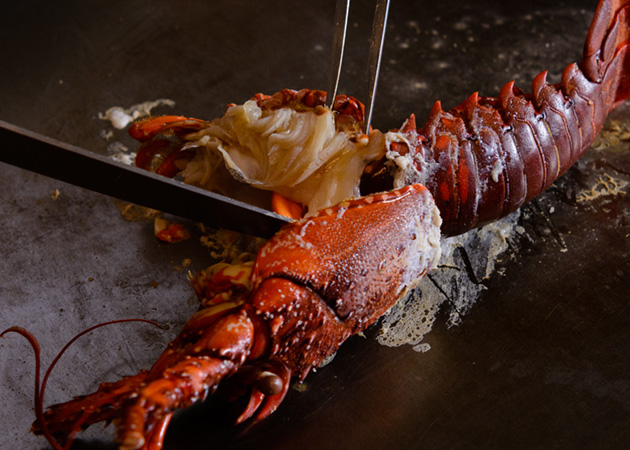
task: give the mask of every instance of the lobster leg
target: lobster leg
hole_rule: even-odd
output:
[[[175,132],[191,132],[202,127],[205,121],[197,119],[180,116],[160,116],[162,117],[152,118],[151,117],[135,122],[130,129],[130,135],[135,139],[141,142],[145,142],[155,137],[158,133]]]
[[[77,423],[82,428],[98,422],[112,420],[117,412],[123,405],[125,399],[136,391],[146,381],[147,371],[143,371],[133,376],[124,378],[116,382],[101,384],[97,392],[89,395],[77,397],[69,402],[51,406],[44,414],[44,419],[48,427],[55,436],[71,436],[77,429]],[[32,430],[35,434],[43,434],[42,424],[35,420]]]
[[[241,382],[244,387],[251,387],[248,404],[236,421],[237,424],[241,423],[252,417],[257,412],[255,419],[259,420],[263,419],[275,411],[282,402],[287,393],[290,384],[291,372],[285,364],[277,360],[264,363],[260,366],[255,366],[249,369],[253,370],[240,370],[237,378],[241,378],[244,374],[245,379]]]
[[[145,440],[144,450],[160,450],[163,446],[163,444],[167,429],[173,416],[173,411],[172,413],[167,414],[162,418],[155,423],[152,429],[147,436]]]
[[[245,311],[240,310],[220,319],[201,334],[188,353],[181,361],[165,370],[160,377],[145,384],[137,392],[137,396],[125,410],[124,414],[118,425],[118,439],[123,450],[136,450],[142,448],[145,443],[145,437],[156,425],[163,426],[168,417],[175,409],[186,407],[205,397],[208,391],[216,387],[222,379],[236,371],[244,361],[250,351],[254,338],[254,328]]]
[[[44,416],[47,428],[55,436],[65,439],[74,435],[78,430],[97,422],[116,420],[121,449],[159,449],[172,414],[175,409],[185,407],[206,396],[209,391],[214,390],[221,380],[235,372],[242,364],[255,345],[254,324],[246,310],[237,303],[230,302],[227,309],[216,307],[209,309],[210,313],[193,316],[180,335],[168,347],[150,371],[143,371],[134,376],[125,378],[113,383],[103,383],[95,393],[77,398],[69,402],[50,407]],[[38,434],[43,432],[42,423],[34,422],[33,431]]]

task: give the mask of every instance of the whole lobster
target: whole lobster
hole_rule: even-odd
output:
[[[122,449],[159,449],[173,410],[187,406],[213,392],[221,380],[228,378],[237,386],[233,391],[249,394],[249,402],[239,422],[256,414],[259,420],[274,411],[286,393],[291,375],[302,379],[353,334],[362,331],[390,308],[397,298],[431,268],[437,259],[438,226],[445,235],[457,234],[505,216],[542,192],[589,148],[609,112],[630,96],[630,1],[601,1],[590,29],[582,61],[568,66],[559,85],[547,85],[544,73],[534,79],[532,94],[525,94],[508,83],[496,98],[473,96],[448,113],[437,102],[425,127],[417,129],[413,115],[398,132],[400,139],[390,145],[386,156],[368,166],[362,180],[363,193],[398,188],[388,193],[371,195],[331,207],[287,226],[262,247],[253,266],[217,267],[194,281],[203,305],[149,371],[101,386],[97,392],[50,408],[36,423],[34,431],[46,433],[54,447],[61,448],[52,437],[66,438],[82,427],[103,420],[115,420]],[[146,131],[149,138],[170,129],[182,134],[198,128],[202,122],[178,117],[141,123],[134,131]],[[298,101],[308,108],[318,107],[319,94],[285,92],[277,97]],[[177,146],[165,156],[164,173],[181,155]],[[347,114],[360,122],[359,108],[353,106]],[[22,329],[12,328],[7,330],[26,334]],[[404,165],[408,170],[392,170]]]

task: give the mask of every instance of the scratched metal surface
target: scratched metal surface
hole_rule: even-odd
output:
[[[630,182],[629,142],[608,149],[592,153],[522,212],[524,230],[481,297],[459,327],[447,328],[440,319],[425,340],[432,346],[428,353],[379,346],[370,332],[345,344],[333,363],[307,378],[304,393],[292,389],[282,407],[266,422],[232,428],[216,399],[177,416],[171,427],[164,449],[326,448],[357,449],[472,448],[548,448],[619,449],[630,445],[630,295],[626,286],[630,268],[630,198],[626,192],[577,203],[577,194],[607,175]],[[112,106],[127,106],[160,98],[174,99],[176,107],[155,110],[208,118],[220,115],[228,102],[242,102],[256,92],[272,93],[284,87],[325,89],[334,2],[274,2],[134,1],[48,2],[34,0],[5,4],[0,22],[3,67],[0,73],[0,118],[107,155],[112,141],[132,145],[119,130],[106,141],[102,132],[112,128],[97,115]],[[45,397],[48,404],[93,390],[102,379],[110,381],[148,366],[196,307],[181,263],[190,257],[193,271],[207,265],[211,258],[192,240],[174,247],[155,241],[150,223],[124,221],[114,200],[1,164],[0,191],[0,328],[23,325],[40,337],[44,364],[76,333],[97,322],[137,316],[154,320],[166,326],[165,332],[144,324],[123,324],[100,329],[71,348],[52,377]],[[446,1],[393,2],[374,121],[381,130],[396,127],[413,111],[422,121],[436,98],[451,108],[475,91],[491,96],[511,78],[525,88],[540,70],[549,69],[554,82],[564,66],[579,57],[595,1],[548,2]],[[20,449],[46,448],[44,441],[29,434],[32,412],[33,353],[17,335],[0,340],[0,432],[3,448]],[[354,1],[348,58],[339,90],[363,98],[363,75],[372,3]],[[112,429],[97,425],[75,443],[74,449],[112,449]],[[615,114],[622,123],[630,122],[629,105]]]

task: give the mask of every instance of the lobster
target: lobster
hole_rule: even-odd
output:
[[[626,0],[602,0],[589,31],[582,60],[565,68],[560,84],[547,85],[545,72],[534,79],[532,93],[527,95],[508,82],[497,98],[473,96],[447,113],[436,103],[425,126],[418,129],[413,115],[391,135],[384,155],[366,165],[359,188],[366,196],[324,208],[286,226],[259,250],[255,263],[245,266],[216,266],[192,281],[203,304],[150,370],[102,386],[94,393],[51,408],[37,419],[34,431],[45,434],[56,448],[61,448],[54,437],[72,437],[79,429],[96,422],[115,420],[122,449],[159,449],[173,411],[187,406],[213,392],[222,380],[234,384],[232,391],[250,396],[238,421],[269,416],[284,399],[291,376],[302,379],[350,336],[359,333],[385,313],[392,304],[435,264],[439,254],[438,235],[456,235],[507,215],[545,190],[589,148],[609,112],[630,96],[630,2]],[[183,138],[206,127],[205,121],[177,116],[140,122],[131,131],[143,141],[138,163],[171,177],[181,169],[181,161],[195,157]],[[317,91],[282,91],[279,95],[254,99],[262,106],[318,109],[323,94]],[[344,97],[334,105],[339,117],[353,124],[362,122],[361,105]],[[11,328],[12,332],[28,335],[23,329]],[[164,134],[175,134],[175,140],[163,139]]]

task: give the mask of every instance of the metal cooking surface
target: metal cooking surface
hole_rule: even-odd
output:
[[[487,288],[459,326],[447,328],[446,307],[425,340],[432,348],[424,354],[407,347],[387,348],[375,342],[375,329],[346,343],[332,363],[307,378],[303,393],[292,389],[280,410],[260,424],[230,427],[216,399],[178,415],[171,426],[164,449],[289,449],[540,448],[619,449],[630,445],[630,295],[626,286],[630,267],[630,190],[579,203],[576,194],[593,186],[601,176],[630,181],[630,143],[624,141],[609,150],[594,151],[522,212],[523,234],[486,283]],[[0,119],[109,156],[133,144],[126,134],[98,116],[113,106],[128,107],[148,101],[170,98],[176,106],[159,106],[153,112],[212,118],[222,114],[227,103],[244,101],[257,92],[272,93],[284,87],[326,89],[335,2],[309,2],[195,1],[96,1],[88,2],[9,2],[0,18],[0,42],[4,67],[0,73]],[[0,253],[0,329],[19,324],[33,331],[41,341],[44,367],[73,335],[96,323],[121,318],[148,318],[165,325],[165,332],[145,324],[120,324],[98,330],[73,345],[53,374],[46,393],[47,405],[92,391],[99,384],[148,367],[197,306],[184,272],[203,268],[213,260],[194,238],[179,245],[162,244],[153,237],[151,222],[125,220],[113,199],[0,164]],[[446,110],[475,92],[492,96],[512,78],[527,91],[535,74],[548,68],[553,83],[567,64],[578,59],[596,1],[510,3],[498,0],[392,2],[373,124],[382,130],[398,127],[413,111],[422,123],[434,101],[440,98]],[[0,339],[0,431],[5,449],[45,448],[44,440],[31,435],[33,358],[31,349],[17,336]],[[354,2],[350,20],[351,28],[339,91],[364,99],[364,69],[373,8],[371,2]],[[96,425],[75,444],[74,449],[112,449],[112,429]],[[630,123],[628,103],[614,115],[622,123]]]

